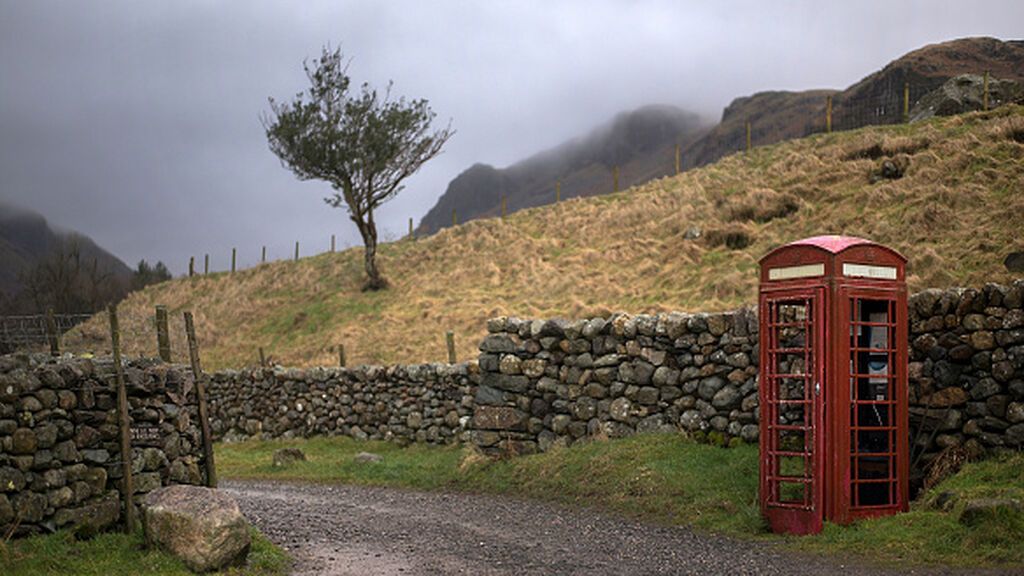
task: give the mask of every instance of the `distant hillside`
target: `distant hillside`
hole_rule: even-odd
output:
[[[459,222],[463,222],[474,218],[499,215],[502,196],[507,197],[507,211],[512,212],[523,208],[552,203],[555,199],[555,182],[561,179],[561,195],[563,199],[613,192],[612,168],[618,165],[620,189],[669,174],[674,170],[674,150],[677,143],[685,147],[697,139],[705,128],[697,115],[671,106],[650,106],[619,115],[608,124],[597,129],[585,137],[573,140],[502,169],[483,164],[475,164],[451,181],[445,193],[421,221],[418,233],[433,232],[451,225],[453,208],[457,210]]]
[[[337,344],[344,344],[350,364],[445,360],[445,331],[454,330],[459,359],[476,358],[488,317],[508,315],[530,318],[593,316],[611,311],[642,312],[724,310],[756,301],[757,259],[778,245],[815,234],[843,233],[865,237],[893,246],[909,258],[908,281],[912,290],[1012,281],[1002,262],[1009,252],[1024,250],[1024,193],[1024,107],[1011,105],[987,112],[814,136],[733,154],[718,162],[614,194],[583,198],[520,211],[504,219],[479,219],[426,237],[380,245],[380,265],[393,286],[382,292],[362,292],[362,248],[286,262],[276,262],[235,273],[175,279],[132,294],[120,306],[125,333],[151,333],[154,305],[167,304],[177,319],[186,308],[195,311],[204,364],[212,368],[254,365],[259,347],[284,365],[334,364]],[[107,347],[106,319],[100,316],[81,329],[76,347]],[[129,352],[154,354],[152,337],[126,339]],[[186,350],[180,328],[171,335],[176,358]]]
[[[98,272],[109,274],[110,282],[126,283],[132,271],[118,258],[97,245],[91,238],[80,233],[54,230],[42,215],[27,209],[0,202],[0,305],[8,311],[29,312],[35,311],[22,293],[24,288],[22,281],[24,274],[39,262],[53,254],[55,250],[77,246],[82,263],[89,266],[95,261]]]
[[[747,122],[751,123],[751,140],[754,147],[825,132],[826,96],[833,95],[833,129],[840,130],[902,122],[904,82],[909,86],[911,104],[952,77],[966,73],[983,74],[987,69],[994,78],[1024,81],[1024,41],[1002,41],[992,38],[966,38],[927,46],[908,53],[844,90],[770,91],[736,98],[724,109],[720,123],[710,128],[699,128],[695,123],[680,140],[683,146],[682,163],[684,169],[708,164],[745,147]],[[664,134],[660,144],[634,148],[626,163],[625,157],[597,156],[599,160],[589,163],[530,163],[534,159],[565,156],[559,153],[567,145],[502,170],[477,164],[451,182],[446,192],[423,220],[420,231],[434,231],[451,224],[451,209],[457,209],[460,220],[498,214],[502,192],[509,197],[509,211],[553,202],[553,184],[559,178],[563,179],[563,199],[568,181],[572,196],[603,194],[611,191],[609,167],[621,162],[627,185],[638,184],[670,173],[674,168],[675,126],[671,120],[684,114],[676,109],[676,115],[639,113],[645,134]],[[615,142],[622,139],[614,130],[608,141]],[[657,122],[666,123],[660,133]],[[515,170],[529,166],[531,171]]]

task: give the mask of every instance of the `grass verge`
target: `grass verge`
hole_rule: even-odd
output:
[[[0,574],[7,576],[75,575],[88,576],[114,576],[144,574],[156,576],[182,576],[194,574],[179,560],[166,552],[144,548],[142,534],[104,533],[85,541],[77,541],[70,532],[62,531],[52,534],[11,541],[0,546]],[[229,569],[218,574],[237,576],[282,576],[287,574],[290,562],[286,554],[254,529],[252,547],[249,554],[247,566]]]
[[[752,446],[725,449],[699,444],[677,435],[653,434],[556,449],[543,454],[496,460],[484,458],[464,448],[415,445],[405,448],[382,442],[358,442],[345,437],[223,444],[216,447],[221,476],[228,478],[324,482],[463,491],[511,495],[572,505],[593,506],[647,521],[688,526],[735,536],[764,538],[811,552],[852,554],[887,562],[965,566],[1007,566],[1024,558],[1024,527],[1020,515],[989,520],[969,529],[956,521],[965,500],[978,497],[1006,497],[1024,499],[1024,453],[972,463],[914,503],[911,512],[893,517],[863,521],[848,527],[828,525],[821,535],[798,538],[769,535],[760,516],[757,497],[757,448]],[[300,447],[309,459],[283,469],[271,466],[272,451],[284,447]],[[944,512],[935,503],[935,496],[944,492],[953,492],[956,505]],[[364,450],[382,455],[382,463],[356,464],[353,457]]]

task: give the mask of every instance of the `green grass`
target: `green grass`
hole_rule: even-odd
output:
[[[70,532],[61,531],[53,534],[12,541],[0,546],[0,573],[6,576],[81,575],[111,576],[143,574],[158,576],[183,576],[193,574],[182,562],[168,553],[144,548],[142,534],[105,533],[85,541],[76,541]],[[246,567],[233,568],[219,573],[236,576],[275,576],[287,574],[290,562],[286,554],[253,529],[253,542]]]
[[[597,441],[535,455],[493,460],[482,457],[468,448],[415,445],[405,448],[382,442],[358,442],[346,437],[222,444],[215,449],[223,478],[284,480],[372,485],[513,495],[573,506],[588,506],[658,524],[684,525],[739,537],[764,539],[812,552],[851,554],[885,562],[966,566],[1007,566],[1024,558],[1024,524],[1020,515],[997,519],[970,529],[956,522],[964,500],[980,497],[1006,497],[1024,499],[1024,454],[1016,454],[966,465],[962,471],[927,493],[907,514],[859,522],[847,527],[828,525],[821,535],[797,538],[769,534],[760,515],[757,497],[757,448],[749,445],[726,449],[696,443],[679,435],[649,434],[612,441]],[[284,447],[299,447],[309,460],[283,469],[271,466],[273,450]],[[937,509],[933,499],[942,492],[955,492],[958,504],[948,513]],[[353,457],[364,450],[382,455],[383,463],[355,465]]]

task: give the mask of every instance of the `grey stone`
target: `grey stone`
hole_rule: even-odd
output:
[[[189,568],[197,572],[216,570],[229,566],[244,564],[251,542],[248,524],[234,500],[224,492],[197,486],[175,485],[153,491],[143,500],[143,524],[147,543],[171,553],[184,561]]]
[[[288,467],[298,462],[307,460],[305,453],[301,449],[293,447],[286,447],[274,451],[272,458],[272,465],[275,467]]]
[[[700,380],[697,392],[700,397],[705,400],[711,400],[719,390],[723,388],[726,384],[725,380],[717,376],[713,376]]]
[[[383,457],[378,454],[374,453],[364,452],[360,452],[353,457],[353,462],[362,464],[369,463],[374,464],[383,462]]]
[[[730,408],[736,406],[740,401],[742,396],[738,388],[731,385],[729,385],[722,388],[715,393],[711,401],[712,405],[717,408],[722,409]]]
[[[622,422],[627,422],[629,419],[632,407],[630,400],[624,397],[620,397],[611,402],[609,409],[609,415],[615,420]]]
[[[972,527],[983,523],[988,520],[1004,517],[1021,515],[1024,510],[1020,501],[1013,499],[979,498],[967,501],[958,519],[961,524]]]

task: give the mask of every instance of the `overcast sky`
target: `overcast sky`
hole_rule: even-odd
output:
[[[127,262],[164,260],[178,274],[185,270],[189,256],[210,253],[215,268],[228,267],[231,247],[238,246],[241,264],[255,263],[264,244],[273,258],[288,257],[298,239],[304,254],[326,250],[333,232],[341,245],[359,243],[358,235],[344,212],[322,203],[330,187],[322,182],[298,182],[268,149],[259,116],[268,110],[267,96],[286,98],[307,87],[301,61],[317,55],[324,44],[340,45],[352,62],[349,71],[355,81],[382,86],[393,79],[396,94],[428,99],[442,123],[450,119],[457,133],[444,152],[408,181],[406,191],[384,207],[378,218],[385,238],[403,235],[410,215],[418,221],[457,174],[477,161],[501,167],[588,131],[621,111],[652,103],[673,104],[716,119],[733,97],[770,89],[844,88],[904,53],[925,44],[966,36],[1022,37],[1024,2],[905,1],[795,2],[580,1],[576,2],[419,1],[229,2],[115,2],[0,0],[0,198],[37,210],[55,224],[83,231]]]

